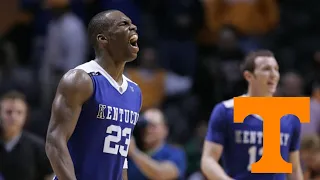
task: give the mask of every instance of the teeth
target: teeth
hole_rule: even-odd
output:
[[[134,36],[131,36],[129,41],[132,42],[136,42],[138,40],[138,36],[136,35],[132,35]]]

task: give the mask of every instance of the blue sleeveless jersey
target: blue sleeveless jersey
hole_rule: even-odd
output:
[[[122,169],[127,167],[127,162],[126,157],[127,157],[130,140],[134,127],[138,121],[140,108],[142,101],[140,88],[134,83],[123,75],[123,83],[120,87],[103,68],[94,61],[90,61],[75,68],[81,69],[87,72],[91,77],[94,88],[93,96],[83,105],[81,113],[74,131],[68,142],[68,148],[73,162],[77,180],[122,180]]]
[[[222,161],[223,163],[224,169],[228,175],[237,180],[286,180],[286,174],[264,174],[262,173],[256,174],[251,173],[251,165],[256,162],[262,157],[263,148],[263,121],[258,115],[250,115],[246,117],[243,123],[233,123],[233,98],[216,105],[212,112],[209,122],[207,135],[206,137],[206,141],[213,142],[223,145]],[[300,136],[300,131],[301,125],[299,120],[296,116],[290,115],[286,115],[281,118],[280,137],[280,150],[283,159],[288,162],[290,153],[299,150]]]

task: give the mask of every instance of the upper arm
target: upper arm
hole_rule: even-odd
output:
[[[226,123],[225,112],[226,114],[225,110],[226,110],[223,104],[220,104],[216,105],[211,114],[208,125],[208,130],[206,136],[206,141],[213,142],[223,145],[225,144],[225,136],[227,121]]]
[[[224,144],[225,146],[226,136],[225,134],[227,129],[227,124],[225,116],[225,110],[226,110],[223,104],[220,104],[216,105],[211,114],[208,126],[208,129],[203,149],[203,156],[209,156],[214,157],[217,161],[221,156],[223,149]]]
[[[93,86],[92,81],[89,75],[85,72],[81,70],[69,70],[62,78],[58,86],[55,98],[52,105],[52,109],[50,121],[48,129],[47,138],[47,142],[53,139],[58,139],[67,141],[72,134],[77,123],[81,110],[83,103],[89,99],[93,92]]]
[[[291,134],[290,148],[290,152],[298,151],[300,148],[300,140],[301,128],[301,124],[299,119],[295,116],[291,115],[292,119],[293,127],[292,136]]]

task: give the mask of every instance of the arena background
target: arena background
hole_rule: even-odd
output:
[[[138,27],[140,52],[137,61],[128,64],[126,74],[133,80],[141,84],[144,100],[142,110],[152,107],[160,107],[165,113],[170,126],[169,142],[185,148],[189,159],[188,175],[198,171],[202,144],[211,110],[217,102],[245,93],[246,85],[239,70],[239,65],[246,53],[258,49],[268,49],[274,52],[280,65],[281,79],[276,96],[311,96],[314,85],[320,78],[320,2],[316,0],[176,0],[115,0],[111,1],[97,0],[73,0],[71,4],[70,13],[75,13],[83,25],[84,32],[91,17],[98,12],[109,9],[119,9],[128,15]],[[25,128],[44,139],[50,115],[50,108],[57,81],[73,62],[64,61],[57,63],[48,56],[47,47],[57,45],[64,42],[50,41],[47,37],[52,17],[49,5],[45,2],[34,0],[0,0],[0,94],[13,89],[18,90],[26,94],[30,107],[29,120]],[[92,50],[87,43],[87,53],[82,53],[80,59],[87,61],[94,58]],[[319,110],[320,104],[316,104],[313,116],[320,121]],[[70,35],[68,40],[72,41],[78,37],[86,39],[85,35],[79,34]],[[152,69],[153,78],[143,72],[147,69]],[[51,0],[59,4],[65,0]],[[71,51],[67,53],[79,53],[76,51]],[[84,47],[75,47],[80,50]],[[76,58],[80,54],[74,54]]]

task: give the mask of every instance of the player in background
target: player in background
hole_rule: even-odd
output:
[[[251,165],[259,160],[262,156],[263,130],[263,121],[258,115],[251,115],[247,116],[243,123],[233,123],[233,98],[217,104],[213,110],[210,118],[201,161],[201,168],[206,177],[210,180],[228,180],[232,179],[241,180],[283,180],[287,179],[287,174],[255,174],[251,173]],[[260,50],[249,54],[244,61],[242,69],[243,75],[248,83],[248,88],[246,96],[253,97],[271,97],[275,93],[278,83],[280,77],[278,64],[272,52],[265,50]],[[281,154],[284,160],[293,164],[293,173],[289,175],[289,179],[299,180],[303,179],[300,163],[299,153],[300,133],[300,123],[298,117],[291,115],[286,115],[281,118],[281,147]],[[224,168],[217,164],[221,156]]]
[[[127,157],[131,135],[138,119],[142,101],[140,88],[134,83],[124,76],[123,72],[126,62],[133,61],[137,56],[139,49],[137,43],[138,37],[137,32],[137,28],[126,15],[119,11],[115,10],[109,10],[98,14],[92,18],[89,24],[88,32],[96,54],[96,59],[81,65],[71,70],[64,75],[60,81],[52,107],[52,112],[47,134],[46,151],[54,171],[56,175],[55,179],[64,180],[116,180],[127,179],[126,169],[127,167]]]

